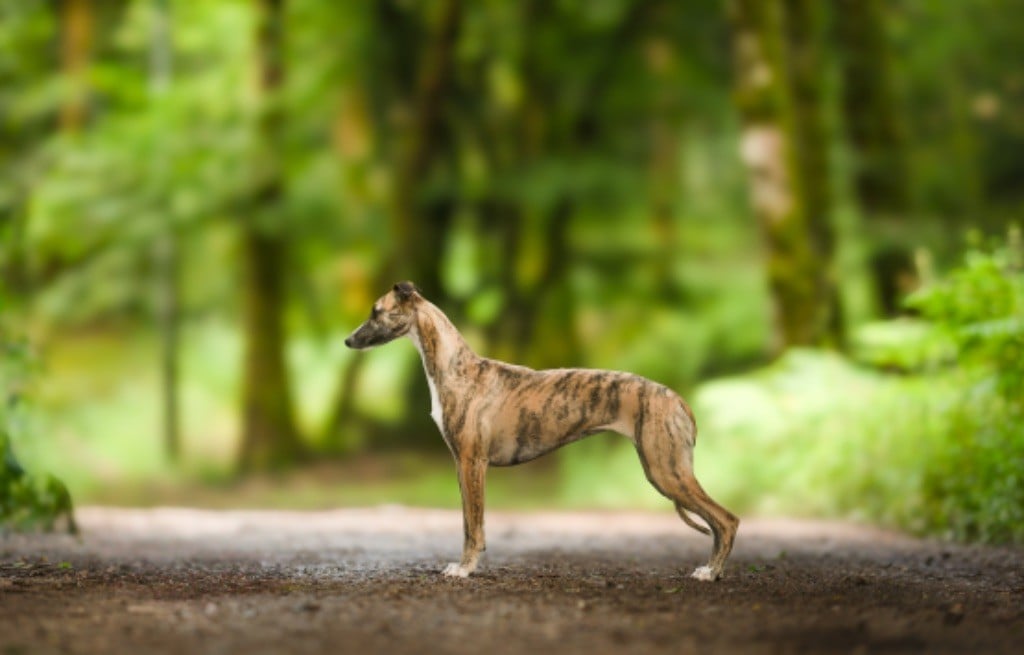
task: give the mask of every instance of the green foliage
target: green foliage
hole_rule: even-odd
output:
[[[844,516],[915,528],[914,515],[920,505],[918,468],[923,454],[930,450],[931,404],[918,401],[928,388],[938,404],[946,396],[945,387],[917,379],[888,375],[855,365],[838,354],[813,350],[792,350],[768,367],[740,376],[713,381],[698,388],[693,400],[700,430],[695,455],[696,472],[711,495],[741,512],[773,515]]]
[[[901,318],[896,320],[876,321],[860,326],[851,339],[851,357],[856,361],[881,370],[901,372],[921,372],[934,368],[937,363],[955,361],[956,347],[952,341],[935,332],[927,321],[911,318]]]
[[[10,456],[9,443],[5,435],[0,435],[0,440],[8,451],[3,468],[0,472],[0,526],[20,530],[41,527],[46,530],[53,530],[61,518],[66,519],[68,532],[77,533],[78,529],[74,517],[71,497],[65,485],[53,475],[36,476],[25,474]]]
[[[950,533],[962,539],[1002,542],[1024,542],[1024,274],[1020,231],[1013,228],[1007,245],[988,249],[976,248],[968,253],[963,264],[942,281],[923,290],[910,299],[910,304],[931,320],[939,334],[955,342],[958,356],[955,377],[959,393],[946,411],[947,425],[941,449],[926,463],[923,484],[929,528]]]
[[[24,340],[10,337],[0,321],[0,452],[3,458],[0,462],[0,527],[26,529],[37,526],[52,530],[60,517],[66,517],[69,532],[77,532],[70,495],[64,484],[57,478],[51,475],[38,476],[27,473],[15,457],[11,434],[23,428],[25,421],[22,412],[22,397],[31,365],[31,352]]]
[[[856,364],[834,354],[795,350],[763,370],[707,381],[764,363],[772,322],[762,249],[766,240],[749,218],[737,114],[730,60],[726,3],[581,0],[464,3],[448,62],[432,48],[442,3],[285,1],[281,88],[264,98],[258,91],[255,33],[260,5],[247,0],[92,3],[92,46],[82,54],[83,123],[70,130],[58,118],[73,99],[63,56],[62,4],[44,0],[0,0],[0,223],[5,241],[0,270],[26,311],[16,334],[28,333],[46,356],[46,388],[26,388],[31,359],[21,340],[5,338],[0,437],[31,470],[57,471],[81,499],[124,484],[222,482],[237,443],[241,359],[239,226],[253,223],[290,244],[278,274],[287,292],[288,353],[301,431],[312,436],[333,408],[350,406],[338,440],[353,452],[370,449],[409,415],[427,413],[401,390],[425,388],[416,351],[407,343],[356,358],[339,341],[365,315],[383,278],[437,277],[436,297],[479,351],[527,364],[619,368],[647,375],[693,396],[701,425],[696,467],[711,493],[739,511],[857,516],[911,527],[1005,540],[1019,503],[1020,335],[1019,262],[1013,248],[972,254],[963,268],[916,299],[920,318],[856,326],[869,315],[843,298]],[[911,207],[929,221],[892,215],[896,234],[869,233],[858,219],[846,186],[869,161],[841,138],[839,45],[825,44],[821,77],[825,113],[821,147],[837,160],[807,181],[835,181],[841,284],[847,287],[876,243],[908,232],[925,245],[948,242],[968,223],[990,224],[1021,205],[1022,131],[1019,75],[1020,21],[1008,20],[1013,3],[976,0],[954,3],[872,3],[892,40],[892,70],[864,58],[863,79],[893,78],[892,111],[911,117],[898,156],[909,163]],[[569,504],[665,506],[647,484],[628,443],[598,439],[567,450],[550,497]],[[158,265],[172,242],[180,262],[182,459],[166,462],[158,438]],[[4,470],[3,501],[29,518],[53,515],[67,498],[49,479],[28,476],[12,458]],[[447,463],[405,492],[337,496],[352,502],[420,498],[457,503]],[[419,106],[424,65],[449,67],[434,106]],[[429,142],[411,189],[399,189],[406,149]],[[253,190],[278,171],[284,180],[272,203],[252,202]],[[409,222],[394,219],[395,197],[416,197]],[[259,128],[268,106],[283,118],[271,140]],[[153,28],[160,7],[169,10],[165,40]],[[406,442],[441,441],[430,425]],[[852,90],[859,110],[870,95]]]

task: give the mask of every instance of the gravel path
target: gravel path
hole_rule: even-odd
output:
[[[222,512],[181,509],[129,510],[87,507],[79,512],[83,535],[0,535],[0,653],[109,653],[122,652],[211,653],[356,652],[361,653],[600,653],[625,652],[820,653],[905,652],[950,653],[1018,653],[1024,640],[1024,550],[952,546],[844,523],[745,520],[725,579],[709,585],[686,576],[707,558],[711,540],[685,528],[675,515],[634,513],[487,513],[488,551],[479,574],[465,580],[444,579],[439,572],[461,547],[461,517],[457,512],[384,507],[326,512]]]

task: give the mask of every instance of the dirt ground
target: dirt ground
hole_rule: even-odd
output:
[[[83,535],[0,535],[0,653],[272,653],[295,652],[423,653],[609,653],[613,652],[828,653],[1018,653],[1024,640],[1024,550],[950,546],[845,523],[745,520],[725,579],[713,584],[689,579],[688,572],[705,560],[711,540],[685,528],[674,515],[629,513],[488,513],[488,553],[478,574],[466,580],[440,577],[442,565],[456,558],[462,536],[458,512],[386,508],[325,512],[222,512],[181,509],[131,510],[88,508],[79,511]]]

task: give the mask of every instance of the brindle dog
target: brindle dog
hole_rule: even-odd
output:
[[[605,430],[623,434],[634,443],[648,481],[662,494],[671,500],[683,522],[706,535],[709,531],[687,516],[690,511],[708,523],[715,540],[709,563],[696,569],[692,575],[699,580],[716,580],[732,548],[739,519],[708,496],[693,475],[693,452],[697,428],[690,408],[675,392],[660,384],[629,373],[581,369],[535,370],[477,356],[442,311],[421,296],[412,283],[403,281],[375,303],[370,317],[344,341],[349,348],[366,349],[408,335],[420,352],[431,396],[431,414],[457,463],[464,518],[464,546],[461,562],[447,565],[444,575],[466,577],[475,570],[485,545],[483,527],[484,482],[487,465],[508,466],[526,462],[579,439]]]

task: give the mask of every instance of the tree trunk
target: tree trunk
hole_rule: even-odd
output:
[[[773,350],[779,351],[789,346],[815,344],[820,336],[818,297],[820,267],[814,256],[800,186],[801,182],[794,145],[793,112],[783,57],[781,31],[781,8],[779,0],[733,0],[729,5],[735,66],[734,98],[742,120],[741,155],[750,179],[750,194],[754,214],[764,236],[767,279],[772,303],[774,331]]]
[[[158,317],[161,347],[161,379],[162,431],[165,454],[171,462],[179,462],[181,455],[180,430],[179,371],[178,363],[180,348],[180,294],[179,255],[176,235],[169,233],[159,237],[155,249],[155,256],[157,272],[157,291]]]
[[[798,187],[802,197],[802,205],[814,256],[820,268],[814,279],[816,283],[815,306],[818,313],[814,325],[816,342],[837,345],[843,342],[842,311],[834,263],[835,235],[832,213],[831,171],[828,147],[829,141],[824,119],[824,102],[822,83],[826,76],[824,69],[824,25],[823,6],[816,0],[784,0],[786,58],[793,113],[793,137],[795,161],[800,179]]]
[[[442,0],[420,60],[412,106],[412,117],[401,143],[394,192],[393,220],[394,224],[393,236],[400,242],[398,268],[411,271],[413,280],[427,297],[436,302],[440,301],[442,291],[439,272],[440,259],[450,223],[452,206],[444,199],[437,199],[425,204],[423,196],[423,183],[445,145],[443,103],[454,76],[454,54],[462,13],[461,0]]]
[[[285,251],[283,240],[279,236],[266,235],[250,229],[243,235],[242,254],[245,264],[245,327],[246,343],[243,385],[243,429],[240,465],[242,471],[263,470],[280,467],[293,462],[303,453],[294,422],[284,345],[285,341],[283,324]]]
[[[898,214],[907,210],[909,203],[908,167],[904,155],[904,135],[900,125],[893,93],[890,57],[879,0],[836,0],[836,25],[841,54],[842,108],[847,137],[856,157],[854,184],[858,200],[863,210],[870,216]]]
[[[912,248],[905,216],[910,207],[910,176],[905,154],[905,138],[893,92],[890,56],[881,7],[879,0],[840,0],[836,3],[837,17],[836,26],[841,55],[842,105],[846,137],[855,159],[853,183],[857,201],[867,220],[867,229],[871,250],[869,260],[879,308],[884,315],[891,316],[899,313],[907,279],[914,276]]]
[[[680,112],[679,96],[681,89],[671,81],[677,55],[674,46],[666,40],[651,40],[646,47],[647,66],[657,89],[650,124],[650,145],[648,202],[657,246],[655,266],[655,276],[659,300],[670,305],[678,305],[683,299],[683,292],[675,277],[675,263],[680,257],[677,229],[678,200],[682,178],[682,161],[680,155],[682,144],[679,116]]]
[[[545,211],[540,221],[545,252],[538,274],[532,283],[505,290],[513,300],[509,308],[511,329],[507,331],[511,350],[520,354],[516,360],[539,368],[582,363],[583,358],[575,325],[576,305],[574,296],[567,284],[573,254],[569,238],[571,225],[580,201],[571,189],[563,189],[559,197]],[[552,114],[546,95],[551,89],[541,75],[540,57],[534,49],[525,51],[522,66],[526,90],[516,120],[520,142],[511,148],[518,158],[517,167],[525,171],[542,152],[555,152],[568,157],[579,156],[593,147],[602,127],[600,109],[606,93],[614,82],[615,69],[620,60],[620,53],[628,49],[630,41],[644,24],[658,3],[639,3],[631,4],[607,40],[607,48],[589,71],[577,102],[573,103],[564,117]],[[551,6],[541,1],[523,4],[524,24],[528,26],[546,20],[544,13]],[[530,223],[520,218],[510,229],[525,229]],[[564,127],[560,131],[552,127],[561,123]],[[515,277],[506,277],[505,283],[513,282]]]
[[[444,122],[444,101],[454,78],[454,52],[462,17],[462,0],[442,0],[429,24],[430,29],[417,72],[416,90],[412,102],[412,118],[402,142],[394,191],[395,203],[393,209],[394,230],[392,234],[400,243],[395,270],[409,272],[402,276],[412,279],[428,299],[444,307],[445,303],[440,271],[454,206],[452,198],[446,194],[428,199],[424,198],[424,184],[440,158],[448,153],[449,143]],[[403,445],[432,448],[438,445],[439,440],[423,438],[437,431],[429,417],[430,400],[427,386],[418,371],[409,378],[405,389],[406,415],[401,431],[393,436]]]
[[[62,132],[71,133],[77,132],[84,126],[88,112],[88,84],[87,77],[92,45],[94,17],[91,0],[61,0],[60,8],[61,48],[61,63],[67,89],[67,93],[60,107],[59,125]]]
[[[575,324],[576,302],[567,281],[572,252],[569,240],[569,232],[575,211],[575,201],[566,195],[549,211],[544,228],[544,240],[547,248],[542,271],[537,282],[532,288],[530,300],[525,307],[526,317],[520,324],[524,330],[515,341],[523,353],[530,353],[527,363],[539,368],[567,366],[578,366],[583,364],[579,339]]]
[[[390,209],[391,234],[397,245],[384,258],[377,279],[378,294],[400,279],[411,279],[428,299],[443,305],[444,297],[440,274],[441,262],[454,208],[451,197],[424,198],[425,182],[447,146],[444,121],[443,104],[454,77],[454,51],[462,18],[462,0],[442,0],[427,17],[427,38],[416,56],[415,87],[408,101],[410,119],[397,128],[395,176]],[[393,431],[381,429],[375,434],[374,447],[385,448],[396,445],[431,448],[444,442],[423,437],[437,431],[429,417],[430,400],[427,386],[417,370],[409,379],[405,390],[406,416],[400,429]],[[322,438],[330,448],[344,450],[341,429],[353,420],[354,392],[364,369],[358,357],[340,371],[335,395]],[[383,38],[390,38],[394,24],[382,24]],[[388,6],[381,2],[380,11],[389,12]]]
[[[161,347],[161,376],[162,434],[166,456],[173,462],[177,462],[181,455],[179,420],[178,365],[180,330],[179,250],[173,222],[168,215],[167,226],[154,245],[154,260],[156,272],[157,320],[159,327]],[[169,0],[153,0],[150,48],[150,96],[154,103],[162,102],[169,88],[172,77],[172,47],[170,29]],[[163,160],[167,153],[157,153],[152,162],[154,178],[160,179],[166,175],[167,163]]]
[[[281,202],[284,189],[283,174],[280,165],[283,118],[278,97],[283,81],[283,0],[258,0],[259,12],[257,35],[257,55],[262,107],[259,129],[264,148],[259,166],[259,178],[243,221],[241,252],[244,269],[244,312],[245,352],[243,376],[243,422],[239,463],[242,471],[263,470],[284,466],[299,458],[304,451],[295,426],[285,352],[284,316],[287,243],[279,223],[276,230],[268,224]]]

